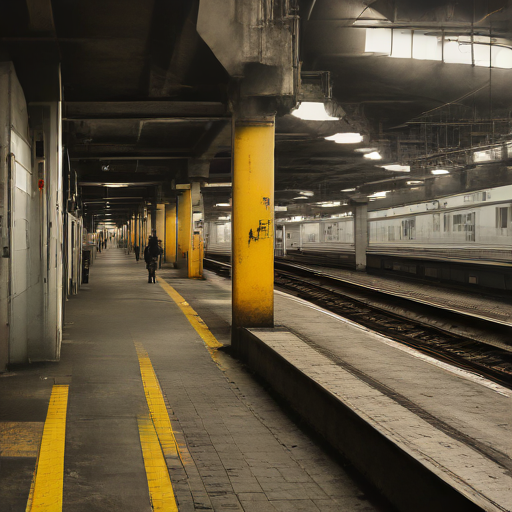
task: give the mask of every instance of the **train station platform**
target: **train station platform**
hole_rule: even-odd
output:
[[[117,248],[101,252],[90,270],[89,283],[66,303],[66,319],[60,363],[33,363],[29,366],[15,368],[0,377],[0,504],[1,512],[59,510],[59,494],[64,512],[177,510],[254,511],[387,511],[393,509],[368,487],[353,467],[308,437],[242,365],[217,347],[229,340],[229,327],[217,312],[229,308],[225,288],[212,281],[194,281],[179,279],[175,270],[159,270],[160,283],[148,284],[146,266]],[[211,328],[210,332],[176,293],[201,296],[200,315]],[[37,457],[37,474],[33,483]]]
[[[275,330],[251,329],[244,342],[249,346],[245,355],[248,364],[299,411],[302,417],[342,452],[361,463],[360,469],[402,510],[512,510],[512,391],[480,377],[429,357],[291,295],[275,292]],[[230,322],[230,281],[209,273],[207,283],[182,281],[174,284],[214,330],[222,326],[226,333]],[[457,503],[443,491],[441,481],[468,500]],[[463,293],[449,292],[454,304],[465,304],[466,298]],[[421,486],[433,474],[440,480],[430,488]],[[427,470],[415,473],[413,461],[421,464]],[[402,450],[404,456],[393,460],[395,448]],[[389,440],[393,447],[385,446]]]
[[[249,329],[244,336],[244,359],[257,377],[222,347],[230,344],[231,282],[208,272],[206,280],[184,280],[175,269],[158,270],[158,284],[148,284],[145,266],[120,250],[109,249],[99,255],[90,272],[90,282],[66,304],[66,325],[60,363],[36,363],[0,377],[0,502],[10,510],[37,510],[41,501],[55,498],[61,484],[64,511],[152,510],[335,511],[412,510],[416,511],[512,511],[512,391],[435,360],[281,291],[275,293],[275,330]],[[57,429],[65,426],[65,446],[56,446],[48,425]],[[50,453],[50,470],[44,473],[45,453]],[[31,485],[38,452],[39,460],[35,486]],[[380,499],[374,487],[387,497]],[[62,461],[54,460],[60,449]]]

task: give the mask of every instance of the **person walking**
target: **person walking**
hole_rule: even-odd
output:
[[[158,259],[160,252],[158,244],[158,239],[155,233],[153,236],[149,237],[148,244],[145,248],[144,253],[144,259],[146,263],[146,267],[148,270],[148,283],[156,283],[156,271],[158,263]]]
[[[137,245],[135,245],[134,247],[134,251],[137,264],[138,263],[140,255],[140,247]]]

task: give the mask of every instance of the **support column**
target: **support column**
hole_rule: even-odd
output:
[[[177,219],[176,214],[176,204],[167,204],[165,211],[165,248],[164,257],[166,263],[176,263],[177,247],[177,242],[176,223]]]
[[[204,219],[204,215],[200,183],[195,181],[190,184],[191,190],[191,210],[192,214],[191,221],[191,238],[188,259],[188,278],[203,279],[203,255],[204,251],[203,236],[203,228],[202,224]]]
[[[361,271],[366,271],[366,253],[368,245],[368,213],[367,209],[368,207],[367,203],[355,203],[354,214],[354,232],[355,254],[356,270]]]
[[[274,153],[275,121],[273,116],[259,118],[245,119],[241,117],[234,119],[233,140],[233,156],[232,263],[232,345],[238,350],[237,330],[241,327],[273,327],[274,289]]]
[[[165,251],[165,204],[157,204],[156,213],[156,231],[158,239],[162,241],[162,247]]]
[[[177,238],[178,244],[177,265],[179,269],[186,269],[186,273],[188,277],[188,254],[190,249],[191,239],[191,220],[192,216],[191,197],[191,191],[190,190],[184,190],[178,197],[178,206],[177,210],[178,214],[178,236]]]

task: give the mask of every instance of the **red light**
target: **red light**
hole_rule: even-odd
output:
[[[40,179],[38,182],[39,191],[40,189],[41,191],[44,187],[44,179]]]

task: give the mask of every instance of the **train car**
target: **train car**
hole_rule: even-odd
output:
[[[512,290],[512,185],[443,197],[435,200],[370,211],[368,215],[369,244],[367,251],[367,266],[369,271],[380,271],[424,279],[471,285],[504,290]],[[276,227],[276,255],[295,260],[330,266],[354,267],[354,219],[349,213],[336,218],[324,219],[306,219],[298,221],[282,221]],[[210,239],[207,244],[207,254],[229,256],[231,241],[230,221],[226,219],[210,223]]]

